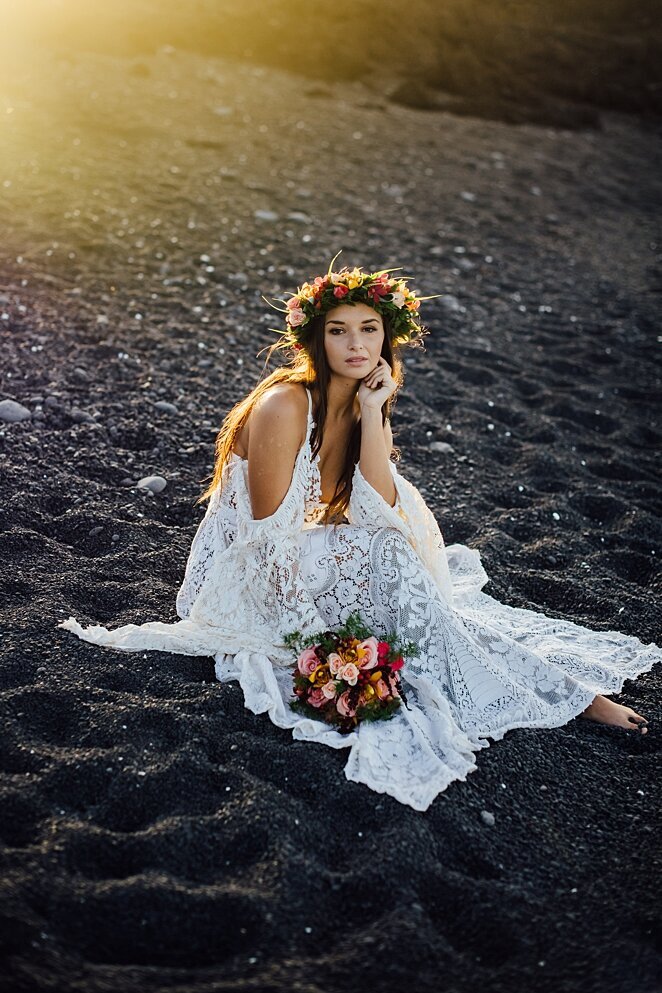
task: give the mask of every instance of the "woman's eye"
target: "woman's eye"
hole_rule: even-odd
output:
[[[335,334],[340,334],[344,333],[345,329],[336,327],[328,328],[330,334],[334,335]],[[366,326],[362,330],[370,332],[374,332],[378,329],[374,326]]]

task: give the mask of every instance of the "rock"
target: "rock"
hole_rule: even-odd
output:
[[[457,312],[461,312],[465,309],[456,297],[450,294],[442,295],[440,302],[443,307],[447,310],[454,313]]]
[[[489,826],[495,826],[495,817],[493,813],[482,809],[481,813],[481,817],[484,823]]]
[[[134,485],[133,479],[126,477],[121,480],[120,485],[133,487]]]
[[[153,493],[159,493],[163,491],[167,485],[167,480],[161,476],[156,475],[144,477],[137,482],[137,487],[149,490]]]
[[[167,401],[160,400],[162,401],[158,401],[154,404],[155,408],[161,412],[166,413],[172,415],[177,415],[179,412],[177,407],[173,404]]]
[[[441,453],[451,453],[455,450],[451,445],[445,442],[437,441],[432,441],[429,446],[430,450]]]
[[[292,211],[287,215],[288,219],[297,222],[297,223],[308,224],[312,223],[311,219],[308,215],[303,212],[299,211]]]
[[[71,410],[70,415],[73,421],[77,423],[95,423],[94,418],[88,413],[74,406]]]
[[[97,526],[93,528],[88,532],[88,533],[90,537],[93,537],[99,534],[103,531],[103,526]]]
[[[279,219],[279,215],[275,212],[270,210],[263,209],[259,209],[254,212],[254,217],[259,220],[270,221],[276,221]]]
[[[32,417],[31,411],[20,403],[10,399],[0,400],[0,420],[9,423],[14,423],[26,420]]]

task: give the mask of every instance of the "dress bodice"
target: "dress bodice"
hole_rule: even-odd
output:
[[[325,514],[329,504],[321,500],[321,476],[319,466],[319,454],[313,458],[311,441],[312,431],[315,425],[312,412],[312,398],[311,391],[306,387],[308,398],[308,410],[306,444],[307,445],[309,466],[308,483],[306,490],[304,518],[304,527],[313,526],[320,523]]]

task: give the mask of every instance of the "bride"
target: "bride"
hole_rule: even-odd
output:
[[[345,776],[423,811],[449,783],[476,770],[475,752],[514,728],[552,728],[579,716],[646,734],[646,719],[606,697],[662,659],[662,649],[616,631],[596,631],[562,619],[500,603],[481,590],[488,580],[477,550],[457,543],[446,547],[440,529],[418,490],[396,470],[390,421],[391,407],[403,380],[402,348],[419,345],[427,331],[418,321],[421,297],[389,269],[370,274],[359,268],[336,271],[330,271],[305,284],[285,302],[286,328],[272,349],[288,349],[289,361],[260,382],[227,416],[218,435],[214,476],[201,498],[210,502],[194,539],[176,604],[180,620],[172,625],[156,621],[109,630],[100,626],[82,627],[71,617],[60,625],[92,643],[126,651],[156,650],[214,656],[219,681],[239,680],[247,707],[257,714],[267,711],[275,725],[292,729],[293,737],[350,749]],[[341,624],[355,611],[374,632],[395,631],[400,639],[417,643],[420,651],[401,671],[408,702],[388,720],[361,724],[349,734],[291,710],[293,660],[283,641],[294,629],[309,637]]]

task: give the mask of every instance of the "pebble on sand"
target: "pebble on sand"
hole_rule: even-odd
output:
[[[94,418],[87,412],[75,407],[71,408],[71,417],[74,422],[79,423],[95,423]]]
[[[11,399],[0,400],[0,420],[9,423],[14,423],[26,420],[32,417],[30,410],[21,404]]]
[[[167,485],[167,481],[164,477],[157,475],[144,477],[138,481],[137,486],[139,488],[144,488],[149,490],[153,493],[159,493],[163,491]]]
[[[452,313],[464,312],[466,309],[454,295],[446,294],[441,297],[440,303],[445,309]]]
[[[493,813],[482,809],[481,813],[481,817],[484,823],[489,826],[495,826],[495,817]]]
[[[173,404],[167,401],[160,400],[154,404],[155,408],[161,412],[173,415],[178,415],[178,408]]]

